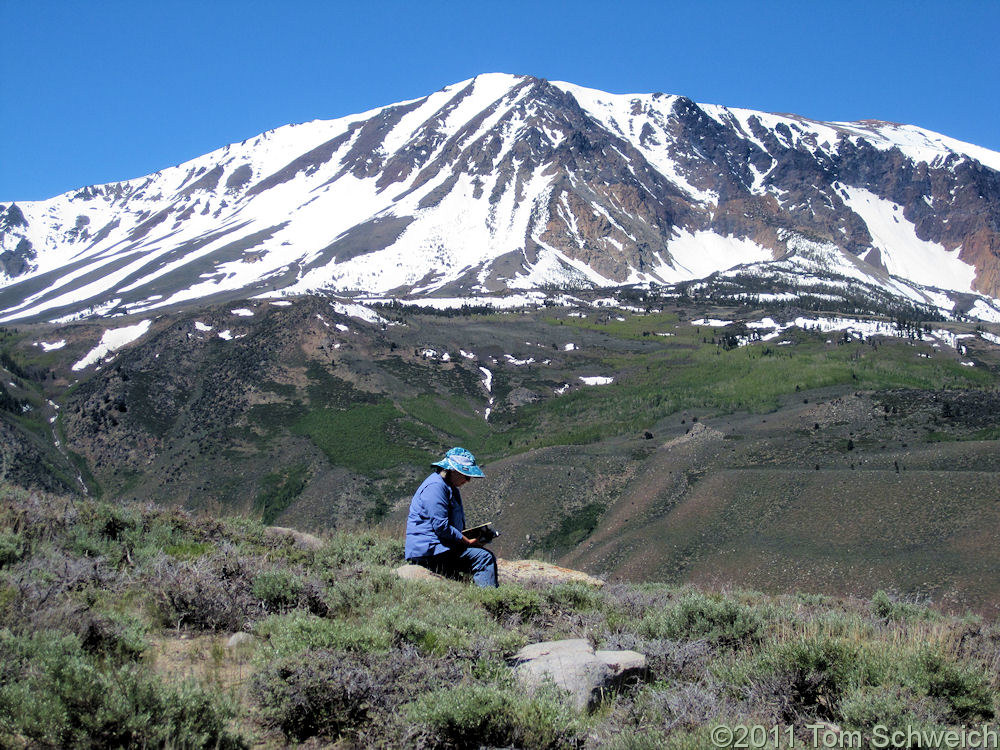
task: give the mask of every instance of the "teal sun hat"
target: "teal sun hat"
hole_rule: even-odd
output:
[[[474,478],[483,478],[484,474],[480,467],[476,464],[476,460],[473,454],[469,451],[461,447],[455,447],[447,451],[447,452],[442,460],[431,464],[444,469],[454,470],[466,476]]]

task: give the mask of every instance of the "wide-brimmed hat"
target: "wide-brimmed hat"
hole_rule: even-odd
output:
[[[461,447],[454,447],[447,452],[442,460],[431,464],[444,469],[454,470],[466,476],[474,478],[479,478],[484,477],[484,473],[476,463],[474,455],[469,451]]]

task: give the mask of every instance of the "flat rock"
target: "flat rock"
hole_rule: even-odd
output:
[[[617,688],[630,679],[642,679],[647,672],[645,655],[632,651],[595,651],[586,639],[567,639],[558,641],[544,642],[525,646],[512,659],[517,679],[529,690],[534,690],[549,682],[569,693],[571,701],[579,710],[591,710],[597,706],[606,692]]]
[[[524,583],[528,582],[553,584],[577,582],[597,587],[605,585],[603,581],[579,571],[533,560],[506,560],[498,557],[498,577],[501,586],[507,583]],[[446,577],[436,574],[421,566],[406,564],[395,569],[396,574],[401,578],[409,580],[448,580]]]
[[[577,582],[598,587],[604,586],[604,581],[577,570],[562,567],[543,562],[532,560],[507,560],[498,558],[498,575],[501,586],[504,582],[526,583],[524,582],[560,583]]]
[[[614,651],[610,650],[598,650],[594,652],[595,657],[608,665],[616,675],[616,679],[620,684],[635,679],[643,679],[648,673],[647,661],[645,655],[635,651],[629,650]]]

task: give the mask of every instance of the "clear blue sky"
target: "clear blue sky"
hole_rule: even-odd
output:
[[[41,199],[86,185],[138,177],[283,124],[341,116],[425,94],[483,72],[525,73],[620,93],[664,91],[704,102],[799,114],[823,120],[883,119],[918,125],[1000,151],[1000,0],[820,2],[775,0],[663,2],[394,2],[317,2],[305,0],[0,0],[4,32],[0,53],[0,201]]]

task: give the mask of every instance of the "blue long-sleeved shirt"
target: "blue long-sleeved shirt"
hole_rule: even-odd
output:
[[[440,554],[454,548],[465,548],[461,531],[465,526],[464,510],[459,489],[449,486],[437,472],[428,476],[416,491],[411,501],[407,520],[405,550],[405,558],[412,559]]]

